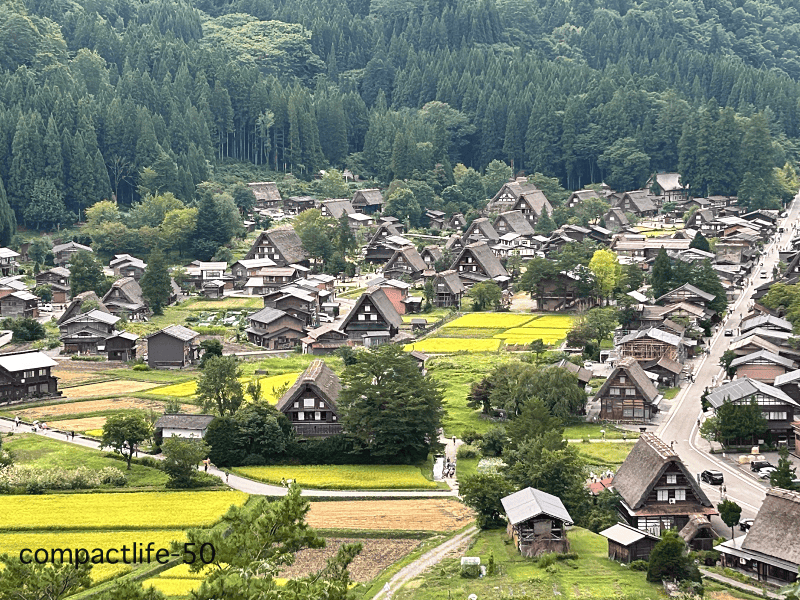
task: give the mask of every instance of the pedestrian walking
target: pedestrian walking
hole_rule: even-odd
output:
[[[226,484],[228,483],[229,479],[229,473],[227,470],[225,473],[225,480]]]
[[[71,437],[72,441],[74,441],[75,435],[75,431],[73,431],[75,430],[71,431]]]
[[[20,422],[20,419],[18,415],[16,416],[15,417],[14,423],[15,425],[15,429],[19,426]]]

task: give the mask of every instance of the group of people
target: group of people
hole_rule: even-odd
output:
[[[451,478],[455,477],[456,465],[455,461],[451,462],[448,458],[444,464],[443,471],[443,478]]]

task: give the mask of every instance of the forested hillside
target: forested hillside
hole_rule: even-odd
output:
[[[237,0],[230,2],[207,0],[6,0],[0,8],[0,174],[18,221],[56,224],[115,192],[121,205],[131,204],[147,191],[170,192],[189,204],[195,199],[197,183],[213,178],[214,166],[224,160],[244,161],[305,177],[328,165],[343,166],[386,185],[395,178],[425,180],[437,196],[453,181],[452,167],[459,161],[482,172],[495,158],[512,165],[515,171],[542,172],[572,189],[604,179],[618,188],[638,187],[654,170],[680,170],[696,194],[741,193],[752,205],[769,196],[757,175],[742,183],[749,169],[763,172],[797,159],[800,130],[800,14],[797,1],[686,0],[630,2],[626,0]]]

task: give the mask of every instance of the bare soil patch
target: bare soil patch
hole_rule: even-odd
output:
[[[99,378],[103,377],[102,373],[96,372],[58,369],[51,371],[53,375],[59,378],[59,385],[74,385],[95,380]]]
[[[385,569],[412,551],[421,541],[410,539],[361,539],[327,538],[326,548],[316,549],[306,549],[297,553],[295,563],[281,571],[280,577],[289,578],[303,577],[323,569],[326,565],[326,561],[334,556],[343,543],[360,543],[364,546],[361,551],[352,562],[348,569],[353,581],[360,582],[366,582],[375,578]]]
[[[164,402],[134,398],[116,398],[104,400],[94,400],[36,407],[26,409],[14,412],[24,420],[44,420],[55,417],[111,410],[136,409],[146,410],[151,409],[159,411],[163,410]],[[195,413],[200,411],[200,407],[193,405],[183,404],[181,410],[187,413]]]
[[[68,388],[63,390],[63,395],[68,398],[73,398],[88,397],[106,395],[115,395],[127,393],[132,393],[147,390],[164,384],[147,382],[123,380],[116,380]]]
[[[102,429],[106,421],[107,417],[87,417],[83,418],[62,420],[51,422],[51,426],[58,428],[60,430],[82,432],[97,429]]]
[[[475,519],[473,511],[454,499],[435,499],[369,501],[312,502],[307,519],[308,524],[314,528],[343,529],[429,531],[451,531],[460,529]]]

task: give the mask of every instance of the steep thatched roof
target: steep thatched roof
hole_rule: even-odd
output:
[[[674,464],[678,466],[692,487],[695,494],[703,506],[712,507],[711,503],[698,484],[694,475],[690,473],[678,456],[670,447],[654,434],[650,433],[643,433],[615,475],[612,484],[614,488],[628,505],[634,510],[640,508],[646,501],[650,491],[670,464]]]
[[[742,549],[758,552],[800,565],[800,492],[787,491],[780,488],[773,488],[768,491],[754,522],[742,543]]]
[[[287,390],[277,403],[276,408],[282,412],[287,408],[291,406],[293,401],[299,397],[307,387],[311,388],[323,398],[332,408],[336,408],[339,394],[341,390],[341,384],[338,377],[326,364],[323,360],[316,359],[309,366],[297,379],[293,386]]]

